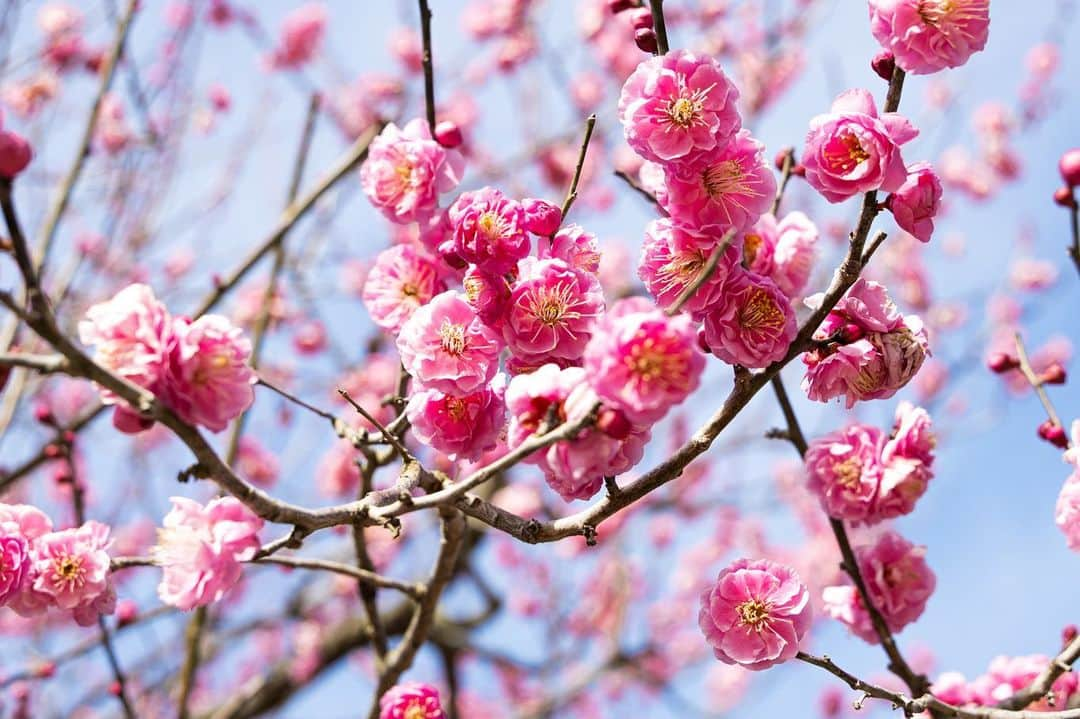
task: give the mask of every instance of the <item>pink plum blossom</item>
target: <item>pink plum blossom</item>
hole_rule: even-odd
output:
[[[538,254],[543,258],[557,258],[563,260],[572,267],[595,276],[599,271],[601,253],[597,237],[576,224],[570,224],[556,232],[549,243],[541,243]]]
[[[929,242],[934,229],[933,221],[940,208],[942,189],[940,181],[929,163],[921,162],[907,168],[907,177],[903,184],[889,196],[887,203],[898,225],[921,242]]]
[[[503,326],[509,309],[511,298],[511,288],[506,276],[484,272],[473,264],[466,272],[462,282],[465,299],[483,323],[495,329],[499,329]]]
[[[851,521],[866,521],[873,516],[882,470],[880,455],[883,439],[882,432],[874,427],[853,424],[841,430],[811,441],[805,456],[808,489],[818,498],[829,517]]]
[[[771,279],[738,267],[729,277],[717,302],[707,310],[704,319],[704,341],[712,353],[725,362],[751,368],[762,368],[784,357],[798,330],[794,311],[787,297]]]
[[[91,520],[79,527],[45,534],[34,541],[34,591],[48,598],[51,604],[62,610],[70,610],[80,626],[93,623],[99,614],[111,614],[115,606],[115,595],[110,582],[109,527]]]
[[[521,204],[505,196],[497,189],[486,187],[480,190],[462,193],[449,208],[447,215],[453,230],[453,251],[465,261],[476,265],[486,272],[498,274],[507,272],[514,268],[517,262],[529,254],[530,240],[526,230],[526,214]]]
[[[992,660],[986,673],[973,680],[968,686],[970,702],[977,706],[993,706],[1007,699],[1020,690],[1028,688],[1050,665],[1051,659],[1044,655],[1029,655],[1016,657],[998,656]],[[1080,687],[1080,682],[1074,672],[1065,672],[1053,682],[1051,689],[1052,701],[1049,694],[1028,705],[1027,710],[1034,714],[1055,711],[1072,704]]]
[[[163,575],[158,587],[158,594],[162,601],[185,611],[220,600],[239,579],[242,572],[240,564],[253,558],[261,546],[257,534],[263,528],[263,520],[255,515],[238,500],[232,497],[223,497],[212,500],[204,506],[187,498],[171,497],[173,509],[165,516],[156,546],[151,550],[156,564],[162,567]]]
[[[919,133],[908,120],[895,113],[879,114],[871,94],[864,89],[854,89],[841,94],[834,102],[830,113],[816,116],[811,121],[804,151],[801,156],[807,182],[831,203],[841,202],[857,194],[879,189],[892,192],[900,188],[907,176],[899,148]]]
[[[598,325],[584,352],[583,361],[590,385],[604,402],[622,411],[632,423],[649,425],[661,419],[672,406],[681,402],[697,388],[704,365],[704,357],[699,348],[692,320],[686,314],[670,318],[644,301],[624,300],[615,305]]]
[[[715,235],[698,233],[665,218],[651,221],[645,228],[645,239],[638,267],[638,275],[661,308],[670,307],[686,288],[698,277],[719,241]],[[736,269],[740,261],[739,251],[736,243],[730,243],[710,276],[683,305],[683,309],[697,316],[719,300],[728,276]]]
[[[445,719],[446,715],[442,709],[438,690],[431,685],[414,682],[409,682],[393,686],[381,697],[379,702],[380,710],[379,719]]]
[[[762,670],[794,658],[811,625],[811,606],[809,592],[796,573],[788,567],[766,560],[739,559],[721,571],[715,584],[702,592],[699,624],[717,659],[727,664],[739,664],[751,670]]]
[[[512,353],[522,361],[578,360],[592,334],[593,324],[603,311],[604,305],[600,284],[594,275],[574,268],[561,259],[537,259],[530,256],[519,263],[519,278],[512,286],[505,321],[502,325],[503,338]]]
[[[740,130],[726,146],[695,155],[692,163],[665,166],[666,192],[657,197],[672,219],[700,230],[714,228],[722,232],[733,227],[737,231],[747,229],[771,206],[776,190],[775,177],[763,158],[764,146],[752,137],[748,130]]]
[[[448,395],[433,389],[420,390],[411,396],[405,411],[411,425],[414,436],[423,443],[447,455],[453,460],[462,459],[475,460],[483,453],[496,447],[499,435],[505,424],[506,409],[503,401],[506,385],[506,376],[498,373],[488,385],[473,393],[462,396]]]
[[[1065,534],[1067,545],[1075,551],[1080,551],[1080,470],[1076,470],[1068,478],[1063,485],[1056,503],[1054,519],[1060,530]]]
[[[396,340],[402,363],[411,376],[424,387],[456,396],[468,395],[478,390],[492,379],[498,368],[498,360],[502,345],[501,338],[479,320],[476,314],[459,293],[447,290],[416,311],[404,325]]]
[[[562,214],[560,208],[549,202],[535,198],[527,198],[521,202],[524,215],[524,225],[526,230],[538,236],[549,237],[555,234],[559,229],[562,219]]]
[[[12,521],[4,521],[2,511],[4,507],[0,506],[0,606],[4,606],[23,589],[24,584],[31,575],[31,558],[29,541],[22,533],[18,524]]]
[[[371,143],[366,161],[361,167],[360,175],[363,191],[373,205],[389,220],[399,224],[425,220],[437,211],[439,195],[455,188],[460,181],[465,164],[458,152],[444,148],[432,138],[425,120],[416,118],[400,129],[390,122]]]
[[[176,339],[169,357],[168,370],[164,378],[163,394],[168,405],[187,423],[202,425],[218,433],[249,407],[254,400],[253,385],[258,378],[249,364],[251,344],[242,331],[222,315],[205,315],[192,322],[184,318],[176,318],[173,323]]]
[[[383,251],[378,255],[365,280],[362,296],[365,305],[375,324],[390,333],[397,333],[415,310],[446,289],[439,268],[434,259],[413,245],[398,245]]]
[[[886,531],[872,544],[857,547],[854,552],[870,598],[881,614],[891,632],[896,633],[920,617],[936,585],[936,577],[925,561],[926,548],[912,544],[895,532]],[[876,644],[879,640],[866,609],[855,587],[845,585],[826,587],[823,594],[826,613],[845,624],[853,633],[869,643]]]
[[[738,91],[713,58],[685,50],[677,50],[642,61],[623,85],[617,109],[628,144],[639,154],[649,160],[664,163],[685,159],[726,145],[740,128],[741,120],[736,107]]]
[[[817,256],[816,246],[819,236],[818,228],[804,213],[796,211],[787,214],[777,225],[777,237],[773,254],[773,267],[769,275],[781,290],[789,297],[793,298],[799,296],[805,288]]]
[[[283,21],[278,42],[270,58],[270,63],[277,68],[296,68],[309,62],[318,51],[323,39],[327,18],[325,6],[320,3],[311,2],[296,8]]]
[[[990,0],[868,0],[872,34],[885,49],[893,53],[897,66],[912,74],[930,74],[946,68],[954,68],[964,64],[972,54],[984,48],[988,37]]]

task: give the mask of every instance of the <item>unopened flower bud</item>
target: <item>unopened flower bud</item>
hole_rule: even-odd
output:
[[[1055,362],[1048,367],[1045,371],[1040,374],[1039,379],[1043,384],[1061,385],[1065,383],[1067,378],[1066,371],[1060,364]]]
[[[609,11],[613,14],[617,14],[632,8],[638,7],[638,2],[635,0],[608,0],[607,5]]]
[[[1020,364],[1017,358],[1005,352],[998,352],[993,354],[988,358],[987,363],[988,368],[994,373],[1001,374],[1019,368]]]
[[[1064,449],[1068,448],[1068,439],[1064,430],[1060,425],[1050,420],[1047,420],[1038,426],[1038,434],[1041,438],[1059,448]]]
[[[1071,209],[1076,208],[1077,202],[1075,198],[1071,187],[1061,187],[1054,191],[1053,200],[1057,205]]]
[[[455,148],[459,146],[463,143],[463,136],[460,129],[456,123],[444,120],[438,123],[435,128],[434,135],[437,142],[442,146],[449,149]]]
[[[1070,188],[1080,186],[1080,148],[1076,148],[1065,152],[1061,157],[1059,161],[1059,170],[1063,179]]]
[[[877,75],[887,82],[890,82],[895,68],[895,59],[892,53],[886,50],[882,50],[871,60],[871,67]]]
[[[654,30],[651,28],[640,28],[635,31],[634,38],[636,44],[638,48],[645,52],[654,54],[658,51],[657,37]]]
[[[635,30],[642,29],[653,29],[653,20],[651,12],[648,8],[641,7],[634,10],[628,15]]]

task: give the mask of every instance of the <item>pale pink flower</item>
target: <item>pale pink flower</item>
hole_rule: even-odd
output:
[[[992,706],[1007,699],[1020,690],[1028,688],[1049,665],[1052,659],[1044,655],[1029,655],[1017,657],[999,656],[992,660],[986,674],[979,676],[969,684],[971,703],[982,706]],[[1033,713],[1057,711],[1064,707],[1071,706],[1079,688],[1080,681],[1074,672],[1064,672],[1051,686],[1052,702],[1049,694],[1027,706],[1028,711]]]
[[[593,274],[573,268],[561,259],[538,259],[529,256],[519,263],[519,277],[512,287],[505,321],[502,325],[502,334],[511,352],[523,362],[578,360],[592,334],[592,327],[605,308],[600,283]]]
[[[327,18],[326,7],[321,3],[312,2],[303,5],[292,11],[284,20],[281,27],[278,42],[270,57],[271,66],[278,68],[296,68],[310,61],[318,51],[324,37]]]
[[[845,428],[811,441],[805,456],[808,489],[818,497],[825,512],[831,517],[851,521],[877,521],[875,504],[882,472],[880,453],[884,439],[880,430],[874,427],[852,424]]]
[[[931,693],[940,700],[955,706],[962,707],[973,702],[973,695],[963,674],[956,672],[945,672],[936,679],[930,689]]]
[[[156,564],[162,567],[163,573],[157,592],[162,601],[185,611],[220,600],[239,579],[242,572],[240,563],[252,559],[260,548],[258,534],[264,522],[234,497],[216,498],[204,506],[187,498],[171,497],[172,508],[165,518],[152,554]]]
[[[500,372],[488,385],[473,393],[462,396],[448,395],[434,389],[422,389],[411,396],[405,410],[415,437],[421,442],[447,455],[452,460],[464,459],[475,460],[483,453],[496,447],[499,435],[505,424],[506,414],[504,399],[507,378]]]
[[[362,299],[375,324],[388,332],[396,334],[416,309],[446,289],[440,270],[434,259],[413,245],[398,245],[382,251],[369,271],[363,287]]]
[[[1059,275],[1056,265],[1049,261],[1030,258],[1020,258],[1013,263],[1010,269],[1009,277],[1011,285],[1019,290],[1032,291],[1037,291],[1045,289],[1053,285]]]
[[[403,326],[396,342],[403,365],[413,378],[426,388],[435,389],[454,396],[464,396],[476,391],[489,382],[497,371],[502,342],[495,332],[482,323],[459,293],[448,291],[436,296],[427,304],[419,308]]]
[[[936,445],[936,436],[933,430],[931,419],[926,410],[903,400],[898,405],[895,415],[895,421],[892,432],[882,451],[882,458],[885,463],[896,457],[904,457],[917,459],[928,465],[933,464]]]
[[[453,230],[453,251],[466,262],[471,263],[490,273],[500,274],[512,270],[518,261],[528,255],[531,242],[526,230],[526,214],[521,204],[507,197],[497,189],[486,187],[476,191],[462,193],[449,208],[447,215]]]
[[[704,315],[704,341],[712,353],[725,362],[751,368],[762,368],[784,357],[798,330],[794,311],[787,297],[771,279],[737,267],[729,276],[718,301]]]
[[[436,212],[440,194],[454,189],[460,181],[465,164],[459,152],[443,147],[433,139],[425,119],[418,118],[408,122],[402,130],[392,123],[387,124],[371,144],[367,158],[360,170],[361,185],[370,202],[389,220],[399,224],[425,220]]]
[[[763,276],[770,276],[774,268],[776,246],[778,241],[778,224],[775,216],[770,213],[765,213],[742,235],[742,261],[744,268]]]
[[[222,315],[205,315],[192,322],[184,318],[176,318],[173,323],[176,340],[171,352],[162,390],[166,402],[185,422],[202,425],[218,433],[250,406],[254,398],[253,386],[258,377],[250,366],[251,344],[241,330]]]
[[[818,227],[803,213],[796,211],[787,214],[777,225],[777,236],[773,256],[773,267],[768,274],[782,291],[789,297],[798,297],[805,288],[817,257],[816,245],[819,237]]]
[[[685,50],[677,50],[642,61],[623,85],[618,105],[619,115],[628,144],[640,155],[648,160],[667,163],[725,146],[742,126],[736,106],[738,91],[713,58]]]
[[[857,547],[854,552],[870,598],[881,614],[891,632],[896,633],[920,617],[936,585],[935,575],[925,562],[926,548],[912,544],[895,532],[887,531],[880,535],[873,544]],[[845,624],[853,633],[869,643],[876,644],[879,640],[860,597],[853,586],[828,586],[824,591],[825,612]]]
[[[717,659],[728,664],[739,664],[751,670],[762,670],[794,658],[812,623],[809,592],[794,571],[788,567],[766,560],[739,559],[721,571],[715,584],[702,593],[699,624]]]
[[[990,0],[869,0],[869,8],[872,34],[884,48],[892,53],[899,67],[912,74],[927,74],[963,65],[971,55],[984,49],[988,37]]]
[[[235,467],[239,475],[253,484],[260,487],[272,487],[277,481],[280,469],[277,457],[263,446],[257,438],[251,435],[242,435],[239,440]]]
[[[96,145],[109,154],[117,154],[126,148],[135,138],[135,134],[127,120],[123,104],[119,96],[113,93],[107,93],[102,99],[95,127],[94,138]]]
[[[409,682],[396,685],[387,691],[380,699],[380,710],[379,719],[445,719],[445,714],[442,708],[438,690],[431,685],[414,682]]]
[[[110,586],[109,527],[92,520],[77,528],[53,532],[41,536],[34,541],[34,591],[49,597],[51,603],[59,609],[77,611],[76,618],[81,625],[87,614],[96,615],[92,612],[78,612],[78,610],[100,607],[103,613],[111,613],[109,598],[114,602],[115,596]]]
[[[907,177],[903,184],[887,198],[887,205],[900,228],[906,231],[922,242],[929,242],[934,229],[933,221],[940,208],[942,188],[939,180],[930,163],[920,162],[907,167]]]
[[[645,227],[645,239],[637,270],[638,275],[661,308],[670,307],[680,295],[699,275],[718,243],[718,238],[713,234],[699,233],[664,218],[652,221]],[[730,243],[710,276],[683,305],[684,309],[696,317],[718,301],[729,274],[736,270],[740,262],[740,253],[736,243]]]
[[[1063,485],[1057,500],[1055,511],[1055,522],[1059,528],[1066,536],[1067,546],[1075,551],[1080,551],[1080,470],[1076,470],[1068,478]]]
[[[722,148],[717,148],[694,156],[692,163],[665,166],[666,192],[657,197],[672,219],[700,230],[714,228],[721,232],[733,227],[737,231],[747,229],[770,207],[776,191],[776,181],[763,156],[764,146],[752,137],[748,130],[740,130],[733,139]]]
[[[576,224],[570,224],[556,232],[550,242],[541,242],[537,254],[542,258],[557,258],[563,260],[572,267],[595,276],[599,271],[601,253],[597,237]]]
[[[684,314],[674,317],[668,317],[645,301],[624,300],[616,304],[596,327],[593,336],[584,350],[583,361],[590,384],[603,401],[622,411],[632,423],[648,425],[661,419],[671,407],[681,402],[697,388],[704,365],[704,357],[698,346],[695,328],[690,317]]]
[[[838,96],[829,113],[816,116],[811,121],[804,151],[801,156],[807,182],[830,202],[837,203],[857,194],[875,190],[896,191],[903,183],[907,175],[899,147],[914,138],[919,133],[908,120],[896,113],[879,114],[871,94],[863,89],[852,89]]]

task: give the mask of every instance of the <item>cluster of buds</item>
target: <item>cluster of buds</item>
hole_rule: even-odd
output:
[[[643,5],[639,0],[608,0],[608,9],[614,14],[628,12],[634,31],[634,39],[636,44],[642,51],[654,54],[658,52],[657,36],[654,28],[651,10]]]

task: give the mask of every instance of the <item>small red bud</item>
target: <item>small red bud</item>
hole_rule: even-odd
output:
[[[453,149],[459,146],[463,143],[463,136],[459,127],[454,122],[445,120],[436,124],[434,135],[437,142],[442,146],[448,149]]]
[[[137,606],[133,600],[126,599],[118,602],[116,606],[116,612],[117,624],[121,627],[126,626],[134,622],[138,614]]]
[[[1064,645],[1071,643],[1080,633],[1076,625],[1070,624],[1064,627],[1062,631],[1062,641]]]
[[[1072,190],[1070,187],[1061,187],[1054,191],[1053,199],[1056,204],[1065,208],[1074,209],[1078,206]]]
[[[53,458],[60,456],[61,452],[60,447],[54,444],[46,445],[43,451],[46,457]]]
[[[55,425],[55,418],[49,406],[43,402],[35,404],[33,411],[34,417],[36,421],[42,424],[50,426]]]
[[[74,443],[75,437],[75,433],[71,430],[66,430],[61,434],[62,438],[66,443],[70,445]]]
[[[871,67],[877,75],[887,82],[890,82],[895,68],[895,59],[892,53],[886,50],[882,50],[871,60]]]
[[[1039,379],[1043,384],[1047,384],[1058,385],[1065,384],[1067,377],[1065,369],[1060,364],[1055,362],[1048,367],[1045,371],[1040,374]]]
[[[790,147],[785,147],[778,151],[774,158],[774,164],[776,169],[782,173],[785,162],[790,155],[793,168],[796,164],[794,160],[794,149]]]
[[[629,435],[632,430],[632,425],[623,412],[617,409],[605,407],[601,410],[597,418],[597,428],[604,433],[613,438],[619,440],[623,440]]]
[[[25,138],[18,134],[10,131],[0,131],[0,177],[7,179],[12,179],[24,170],[33,158],[33,152],[30,145]]]
[[[791,173],[794,176],[801,177],[805,177],[806,169],[804,165],[800,163],[796,163],[792,168]]]
[[[987,361],[987,365],[990,370],[995,373],[1000,374],[1017,369],[1020,365],[1019,360],[1015,357],[1007,353],[1002,352],[998,352],[991,355]]]
[[[121,692],[121,686],[119,682],[114,680],[109,684],[108,691],[112,696],[119,696]]]
[[[35,668],[34,673],[38,678],[50,678],[55,675],[56,669],[55,663],[51,661],[44,661]]]
[[[697,334],[697,338],[699,347],[705,354],[712,354],[711,348],[709,346],[705,338],[704,328],[699,326]]]
[[[1066,151],[1059,160],[1059,170],[1063,179],[1070,188],[1080,186],[1080,147]]]
[[[655,54],[658,49],[657,38],[654,30],[651,28],[640,28],[635,31],[634,38],[636,44],[638,48],[645,52]]]
[[[629,15],[631,23],[635,30],[644,29],[653,29],[653,20],[651,10],[642,7],[634,9]]]
[[[1068,449],[1068,439],[1064,430],[1059,424],[1055,423],[1050,420],[1047,420],[1039,425],[1037,433],[1041,438],[1059,448],[1064,449]]]
[[[847,323],[839,333],[841,341],[847,344],[858,341],[858,340],[863,338],[865,334],[863,330],[859,325],[852,323]]]

